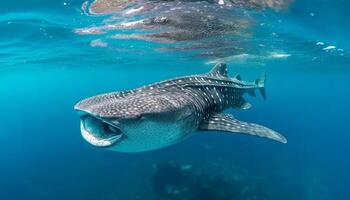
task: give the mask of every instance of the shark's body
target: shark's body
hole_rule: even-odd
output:
[[[209,73],[200,75],[187,76],[164,81],[132,90],[104,94],[84,99],[75,105],[75,109],[81,114],[81,131],[84,139],[94,146],[104,147],[123,152],[138,152],[158,149],[179,142],[200,131],[220,131],[244,133],[264,137],[286,143],[286,139],[278,133],[260,125],[239,121],[229,114],[221,113],[227,108],[246,109],[251,107],[249,103],[244,100],[243,95],[247,93],[255,96],[254,90],[259,89],[265,98],[264,85],[265,76],[253,82],[241,81],[239,76],[232,78],[228,77],[226,65],[221,63],[215,66]]]

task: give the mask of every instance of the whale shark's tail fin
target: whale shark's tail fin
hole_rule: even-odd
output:
[[[266,99],[265,84],[266,77],[266,73],[264,73],[261,77],[255,80],[255,84],[256,84],[263,98]]]

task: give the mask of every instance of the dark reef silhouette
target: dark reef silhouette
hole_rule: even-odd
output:
[[[193,166],[189,164],[179,164],[175,162],[169,162],[155,165],[155,170],[152,182],[155,191],[161,199],[168,200],[227,200],[238,199],[242,200],[265,199],[272,199],[271,189],[264,177],[254,176],[248,172],[236,166],[221,162],[214,162],[210,164],[206,164],[199,166]]]

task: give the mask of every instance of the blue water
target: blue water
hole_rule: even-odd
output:
[[[0,10],[0,95],[0,200],[31,199],[153,199],[185,199],[175,194],[194,194],[190,199],[263,199],[344,200],[349,198],[350,180],[349,166],[350,120],[349,115],[350,45],[349,2],[342,0],[295,0],[287,10],[275,11],[268,9],[259,11],[243,10],[244,16],[255,24],[238,37],[240,43],[229,43],[228,47],[241,47],[245,50],[199,49],[178,50],[177,42],[169,43],[129,39],[114,39],[110,36],[119,32],[131,34],[133,30],[116,30],[98,35],[81,35],[76,33],[77,29],[105,25],[110,15],[92,16],[81,9],[82,1],[13,0],[1,3]],[[244,80],[253,80],[265,70],[268,76],[266,87],[268,97],[266,101],[261,98],[247,98],[254,106],[248,110],[228,110],[239,119],[262,124],[279,131],[289,139],[285,145],[263,139],[236,134],[217,133],[197,135],[181,143],[155,151],[133,154],[118,153],[93,147],[82,139],[79,129],[79,119],[73,109],[74,104],[83,98],[102,93],[129,89],[173,77],[207,72],[217,60],[228,63],[230,76],[240,72]],[[184,41],[180,45],[189,45],[192,41]],[[216,52],[207,56],[206,51]]]

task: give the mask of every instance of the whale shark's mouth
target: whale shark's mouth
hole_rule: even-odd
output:
[[[91,144],[98,147],[108,147],[114,144],[122,139],[123,135],[121,129],[116,126],[102,120],[94,117],[92,116],[82,116],[81,119],[81,132],[84,139]]]

